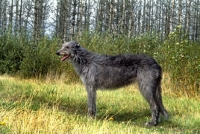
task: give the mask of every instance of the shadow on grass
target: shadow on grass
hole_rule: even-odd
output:
[[[17,94],[14,94],[9,97],[9,101],[4,102],[0,102],[1,104],[5,109],[20,108],[20,107],[25,108],[25,107],[32,110],[37,112],[40,108],[44,108],[45,107],[51,109],[55,107],[60,111],[67,112],[65,113],[83,116],[87,116],[87,100],[85,97],[84,100],[78,99],[74,99],[70,97],[62,97],[58,99],[57,99],[53,97],[49,98],[43,94],[34,95],[29,92],[24,93],[24,91],[22,94],[18,92]],[[150,120],[151,116],[150,112],[148,108],[144,109],[138,108],[137,107],[133,110],[125,109],[121,111],[116,111],[120,109],[109,109],[109,104],[97,104],[97,115],[96,119],[99,120],[109,120],[110,117],[113,117],[115,122],[117,123],[126,122],[130,122],[136,125],[142,126],[143,125],[149,120]],[[167,125],[170,126],[170,121],[166,124],[165,123],[162,125]],[[28,103],[28,107],[24,106],[27,105]],[[6,100],[7,98],[6,97],[4,96]],[[161,123],[164,122],[163,120]],[[22,96],[24,97],[19,97]]]
[[[49,97],[46,93],[42,94],[43,93],[35,94],[33,95],[31,91],[31,87],[26,87],[28,88],[24,89],[22,91],[20,86],[15,86],[15,92],[7,90],[4,92],[2,89],[0,94],[2,98],[2,100],[7,100],[5,101],[0,101],[0,105],[5,109],[20,108],[20,107],[24,108],[26,104],[30,101],[27,108],[28,108],[35,111],[40,110],[38,109],[46,107],[50,109],[54,108],[55,107],[60,111],[67,112],[65,113],[81,116],[86,116],[87,114],[87,100],[86,98],[78,99],[72,98],[74,97],[67,96],[59,98],[53,95]],[[109,104],[98,104],[97,107],[98,107],[97,120],[109,120],[110,116],[114,118],[114,122],[119,124],[125,122],[125,124],[134,125],[142,127],[144,127],[145,122],[149,121],[151,117],[150,110],[147,108],[143,109],[138,107],[134,107],[136,108],[131,110],[129,109],[125,109],[121,111],[118,111],[120,110],[115,108],[113,109],[109,109]],[[181,122],[169,119],[169,121],[161,120],[157,127],[153,127],[153,130],[154,129],[165,132],[169,129],[173,130],[176,133],[186,133],[184,132],[193,133],[198,133],[200,132],[199,128],[195,127],[199,125],[191,126],[184,126]],[[5,130],[5,132],[9,131],[9,130],[3,127],[0,129],[3,133]],[[172,116],[177,113],[171,113]],[[7,88],[2,88],[5,89]],[[9,93],[9,98],[8,96]]]
[[[180,122],[173,120],[173,117],[171,117],[167,120],[165,120],[161,115],[160,119],[161,119],[158,125],[154,127],[146,127],[145,124],[147,122],[151,119],[151,114],[149,109],[148,108],[144,109],[136,107],[136,109],[131,111],[129,110],[128,109],[117,113],[113,110],[113,111],[111,110],[105,114],[102,114],[102,113],[97,116],[97,119],[105,119],[109,121],[109,118],[113,117],[113,122],[120,124],[123,123],[135,126],[137,126],[145,128],[157,130],[159,132],[165,132],[170,130],[176,133],[200,133],[200,132],[199,128],[196,127],[200,125],[200,121],[199,123],[198,121],[199,125],[188,126],[184,125]],[[176,113],[172,113],[170,114],[174,114]],[[105,109],[103,110],[107,111]],[[107,107],[103,107],[105,108]]]

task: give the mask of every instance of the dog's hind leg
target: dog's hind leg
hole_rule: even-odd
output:
[[[168,120],[169,116],[168,112],[167,111],[164,107],[162,102],[161,89],[160,85],[157,86],[156,95],[156,100],[160,110],[161,114],[164,116],[165,120]]]
[[[142,79],[138,79],[138,83],[139,87],[141,93],[149,104],[150,105],[151,113],[152,117],[150,121],[145,124],[147,126],[154,126],[158,124],[159,113],[160,113],[158,104],[157,103],[155,97],[156,97],[155,92],[156,94],[156,86],[154,80],[149,80],[151,79],[145,78],[143,77]]]
[[[88,97],[88,116],[94,118],[95,118],[96,114],[96,89],[95,88],[91,86],[87,86],[86,88]]]

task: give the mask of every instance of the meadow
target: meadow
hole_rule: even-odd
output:
[[[168,120],[161,119],[161,123],[155,127],[145,127],[144,123],[151,118],[149,108],[146,102],[142,97],[137,89],[137,85],[132,85],[113,91],[97,91],[97,106],[98,112],[96,120],[88,119],[86,115],[87,111],[87,99],[84,87],[80,82],[74,82],[67,83],[66,80],[55,78],[54,80],[46,78],[42,80],[34,79],[23,79],[6,75],[0,75],[0,133],[3,134],[77,134],[128,134],[137,133],[144,134],[148,133],[161,134],[170,133],[177,134],[200,133],[200,102],[198,97],[189,98],[186,96],[177,96],[169,86],[170,80],[166,73],[164,74],[162,86],[163,90],[163,102],[170,115],[170,119]]]
[[[91,33],[86,31],[80,36],[75,37],[74,40],[78,41],[83,47],[95,52],[112,55],[130,53],[142,53],[153,57],[161,66],[163,70],[162,90],[163,98],[163,102],[170,115],[170,119],[166,121],[162,118],[160,124],[155,127],[144,127],[144,123],[150,119],[150,114],[149,107],[139,92],[136,85],[132,85],[113,91],[97,91],[97,116],[95,120],[87,119],[87,98],[85,90],[78,77],[69,63],[62,63],[59,58],[55,53],[61,46],[62,42],[60,39],[47,37],[40,38],[36,43],[31,37],[22,34],[18,36],[14,35],[8,32],[0,36],[0,130],[0,134],[79,134],[130,134],[135,133],[144,134],[148,133],[159,134],[171,133],[176,134],[183,133],[200,134],[200,72],[200,47],[199,42],[194,42],[182,37],[180,40],[180,27],[177,27],[165,40],[161,41],[158,34],[154,33],[148,33],[130,38],[125,35],[120,35],[118,38],[108,33]]]

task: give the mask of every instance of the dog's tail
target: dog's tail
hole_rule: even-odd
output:
[[[164,107],[162,101],[161,90],[162,90],[160,86],[160,84],[157,88],[156,93],[156,100],[157,104],[159,107],[159,109],[161,113],[164,117],[167,121],[169,119],[169,115],[167,111]]]

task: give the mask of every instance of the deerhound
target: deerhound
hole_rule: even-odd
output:
[[[141,93],[149,104],[150,106],[152,119],[144,125],[153,126],[158,124],[159,116],[161,113],[167,120],[168,114],[164,107],[162,102],[161,91],[161,84],[162,72],[161,68],[155,60],[145,55],[135,55],[129,54],[112,56],[99,54],[91,52],[80,46],[78,42],[74,41],[70,41],[63,44],[61,49],[55,53],[62,56],[61,61],[70,60],[74,67],[76,72],[77,72],[86,88],[88,97],[88,116],[95,118],[96,112],[96,89],[113,89],[121,87],[132,83],[135,81],[137,82]]]

